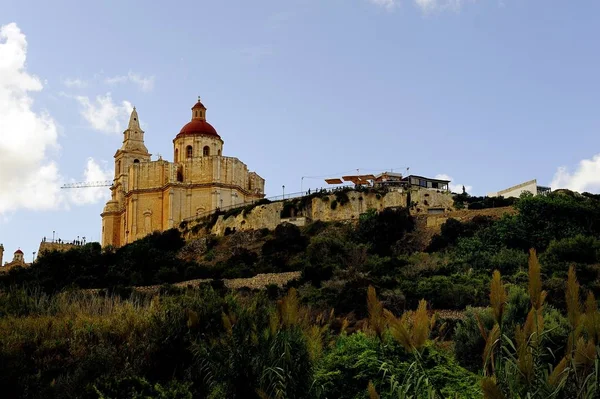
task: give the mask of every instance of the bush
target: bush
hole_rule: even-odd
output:
[[[97,398],[133,398],[180,399],[193,398],[190,388],[191,383],[184,383],[177,381],[170,381],[165,387],[158,383],[153,385],[143,378],[133,376],[122,378],[117,380],[109,379],[104,379],[93,384],[93,391],[98,395]]]
[[[490,226],[493,222],[491,218],[484,216],[476,216],[471,221],[465,222],[461,222],[453,218],[449,218],[443,225],[442,223],[440,234],[435,234],[432,238],[431,242],[426,250],[428,252],[436,252],[456,244],[459,238],[466,237],[471,237],[478,231],[486,227]]]
[[[600,263],[600,240],[594,237],[588,236],[578,235],[574,237],[551,241],[546,251],[540,257],[544,272],[551,275],[562,278],[566,277],[569,266],[573,264],[577,264],[578,277],[580,282],[585,285],[592,281],[597,279],[598,275],[596,268],[587,266]]]
[[[335,194],[336,199],[335,201],[341,206],[343,206],[350,202],[346,189],[341,191],[336,191]]]
[[[271,255],[281,253],[288,255],[297,253],[303,251],[306,247],[308,243],[307,238],[302,235],[299,227],[289,223],[282,223],[276,227],[274,234],[274,238],[265,242],[262,248],[262,255]]]
[[[361,332],[347,336],[341,336],[337,339],[334,347],[322,360],[315,373],[315,384],[322,392],[322,397],[341,398],[357,398],[359,393],[365,392],[369,381],[380,381],[379,370],[383,358],[380,345],[376,337],[369,337]]]
[[[358,226],[356,230],[356,241],[369,244],[372,253],[382,256],[389,256],[393,252],[392,248],[395,243],[404,237],[404,235],[414,229],[414,221],[407,208],[387,208],[378,213],[369,212],[360,218]]]
[[[494,322],[491,310],[487,308],[485,309],[475,309],[467,306],[463,320],[459,322],[454,332],[454,343],[455,341],[454,353],[455,357],[460,365],[474,372],[476,372],[482,368],[483,362],[482,356],[485,345],[485,341],[481,334],[478,324],[478,319],[489,331],[493,326]]]
[[[409,307],[416,307],[420,299],[426,299],[434,309],[463,309],[468,306],[480,306],[487,303],[488,288],[487,287],[487,279],[480,277],[464,275],[465,274],[456,274],[449,276],[445,276],[435,275],[430,277],[417,279],[419,281],[407,280],[401,280],[400,287],[405,296]]]

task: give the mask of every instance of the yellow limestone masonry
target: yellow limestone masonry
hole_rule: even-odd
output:
[[[206,109],[199,99],[192,109],[192,119],[173,140],[174,163],[159,158],[153,162],[144,142],[144,132],[140,127],[138,115],[135,107],[131,115],[128,127],[124,132],[123,146],[115,153],[115,176],[111,188],[111,199],[106,203],[102,215],[102,246],[120,247],[155,231],[162,231],[179,226],[181,221],[215,209],[253,201],[264,197],[264,179],[254,172],[250,172],[245,164],[237,158],[222,156],[223,141],[216,131],[205,119]]]
[[[407,191],[391,191],[384,195],[373,193],[351,191],[347,192],[349,200],[348,204],[336,206],[333,210],[330,203],[336,199],[335,194],[327,195],[327,199],[319,198],[313,198],[305,209],[301,210],[299,214],[295,215],[298,219],[318,220],[327,221],[358,220],[360,214],[370,209],[380,210],[391,207],[405,207],[409,205],[412,214],[426,214],[430,208],[442,209],[446,212],[452,210],[453,200],[451,194],[446,192],[438,192],[434,190],[420,189],[409,192],[411,203],[407,205],[408,195]],[[225,219],[223,215],[219,216],[210,233],[223,236],[227,228],[232,231],[252,230],[265,228],[273,229],[279,224],[290,219],[281,219],[281,213],[284,205],[283,201],[257,206],[249,213],[245,215],[241,213],[236,216],[231,216]],[[203,221],[190,223],[187,227],[188,238],[193,237],[191,231],[194,225]]]

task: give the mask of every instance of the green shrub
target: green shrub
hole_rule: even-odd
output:
[[[342,206],[346,205],[350,200],[349,198],[346,190],[341,190],[343,191],[336,191],[335,194],[336,200],[339,205]]]
[[[407,208],[387,208],[378,213],[368,212],[359,218],[359,223],[355,233],[355,238],[358,242],[370,244],[372,253],[382,256],[388,256],[392,254],[393,250],[393,245],[398,241],[403,238],[406,233],[414,230],[414,220],[410,215]]]
[[[323,397],[340,398],[355,398],[366,390],[369,381],[380,381],[379,370],[383,358],[378,340],[374,337],[369,337],[362,333],[356,333],[348,336],[340,336],[332,349],[323,359],[318,366],[315,373],[315,386],[321,390]]]
[[[483,362],[482,356],[485,345],[485,341],[481,334],[478,324],[478,319],[489,331],[493,326],[494,322],[491,310],[489,308],[483,309],[477,309],[468,307],[464,313],[464,319],[458,323],[454,333],[454,343],[455,341],[454,354],[456,359],[460,365],[472,371],[476,372],[482,368]]]
[[[566,277],[569,266],[573,264],[577,264],[577,269],[579,281],[585,285],[594,280],[598,277],[598,271],[593,267],[587,266],[600,263],[600,240],[591,236],[578,235],[574,237],[551,241],[546,251],[541,255],[540,259],[545,273],[562,278]]]
[[[98,382],[93,385],[93,389],[99,399],[117,398],[138,399],[150,398],[163,399],[184,399],[193,397],[190,388],[191,383],[184,383],[177,381],[171,381],[165,386],[158,383],[153,385],[143,378],[135,376],[123,378],[117,380],[107,379]]]

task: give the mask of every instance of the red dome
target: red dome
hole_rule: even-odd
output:
[[[16,252],[15,250],[15,254],[23,254],[23,253],[19,248]]]
[[[203,135],[214,136],[220,139],[220,137],[214,127],[204,120],[194,119],[183,127],[177,137],[179,137],[182,135],[194,135],[198,134]]]

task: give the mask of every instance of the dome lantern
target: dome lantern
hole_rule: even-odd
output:
[[[192,113],[192,117],[191,121],[184,126],[176,137],[176,139],[184,135],[196,135],[211,136],[216,138],[221,139],[221,138],[213,126],[206,121],[206,112],[207,108],[203,104],[198,96],[198,100],[196,103],[191,109]]]

